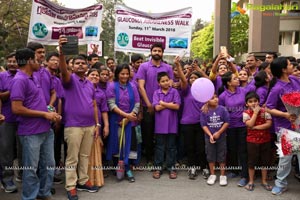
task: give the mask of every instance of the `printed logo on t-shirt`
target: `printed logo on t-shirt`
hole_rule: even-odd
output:
[[[215,111],[212,116],[209,117],[208,123],[207,123],[210,128],[221,128],[224,122],[221,120],[221,116],[216,114]]]

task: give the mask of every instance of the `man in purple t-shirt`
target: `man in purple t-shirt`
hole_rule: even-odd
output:
[[[18,116],[18,133],[22,145],[23,159],[23,167],[27,169],[23,171],[23,186],[22,199],[30,199],[41,198],[43,199],[50,198],[52,182],[54,174],[54,165],[55,167],[53,146],[54,140],[54,136],[53,132],[50,128],[50,121],[55,121],[60,120],[61,116],[54,112],[48,112],[46,102],[41,88],[39,82],[33,74],[33,72],[39,70],[39,65],[36,61],[34,52],[27,48],[23,49],[17,50],[16,55],[16,59],[20,69],[15,76],[10,86],[10,96],[12,112]]]
[[[174,76],[173,71],[171,66],[163,62],[162,60],[164,49],[161,43],[154,43],[151,47],[151,60],[140,65],[136,77],[138,80],[138,84],[140,95],[143,101],[143,119],[141,124],[142,130],[143,143],[146,155],[146,159],[147,163],[152,162],[153,152],[154,144],[153,146],[154,126],[154,109],[152,103],[153,94],[155,90],[159,89],[159,85],[157,81],[157,74],[160,72],[166,72],[170,78],[170,83],[172,86]]]
[[[67,70],[67,66],[65,61],[65,57],[61,50],[62,45],[67,42],[67,38],[64,36],[60,36],[59,41],[60,50],[59,54],[60,64],[60,69],[62,77],[62,81],[65,92],[65,98],[64,113],[65,121],[64,138],[68,146],[66,162],[65,164],[66,182],[65,186],[69,200],[77,200],[78,197],[76,189],[80,191],[97,192],[99,188],[90,184],[88,173],[88,167],[89,157],[94,139],[99,136],[99,129],[100,125],[98,117],[98,110],[95,98],[95,91],[94,86],[90,81],[86,79],[85,74],[88,69],[87,61],[84,57],[78,56],[73,58],[73,74]]]
[[[47,105],[51,107],[53,109],[54,102],[56,101],[56,92],[53,85],[51,77],[51,75],[46,69],[44,66],[45,58],[45,50],[44,46],[40,43],[34,42],[29,42],[27,45],[27,47],[35,52],[35,58],[38,63],[39,63],[40,67],[38,71],[34,72],[33,76],[34,75],[40,83],[40,85],[43,90],[44,96],[46,100]]]
[[[2,169],[2,183],[5,192],[9,193],[16,192],[17,188],[13,181],[13,177],[14,175],[13,170],[7,170],[6,168],[9,166],[13,166],[13,162],[15,154],[14,152],[15,146],[17,127],[17,120],[16,116],[12,113],[11,106],[9,87],[13,78],[17,72],[18,66],[15,57],[15,53],[10,53],[6,58],[8,71],[0,73],[0,96],[2,103],[2,112],[5,117],[5,121],[0,127],[0,147],[1,145],[0,152],[0,165]]]

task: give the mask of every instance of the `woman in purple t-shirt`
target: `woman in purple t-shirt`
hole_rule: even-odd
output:
[[[248,176],[246,140],[247,132],[246,127],[242,120],[242,115],[244,110],[245,104],[245,96],[249,91],[253,89],[252,87],[239,87],[240,85],[239,79],[236,75],[231,72],[228,72],[223,75],[222,80],[223,85],[219,92],[219,104],[226,107],[230,115],[230,124],[227,130],[227,142],[228,162],[228,166],[233,167],[234,173],[227,175],[228,177],[237,176],[236,170],[241,168],[241,179],[238,183],[238,186],[243,187],[247,184],[247,180]]]
[[[109,108],[111,112],[109,117],[109,121],[110,133],[108,139],[108,143],[106,155],[107,160],[113,160],[115,165],[117,162],[116,156],[120,156],[123,161],[124,161],[126,174],[129,182],[134,182],[135,179],[131,170],[130,169],[130,165],[133,160],[137,159],[138,150],[137,146],[138,140],[138,135],[136,132],[135,127],[137,124],[137,115],[139,111],[140,105],[140,100],[138,91],[135,85],[130,82],[130,69],[128,64],[124,64],[117,66],[115,70],[114,81],[107,86],[107,97]],[[120,150],[119,141],[119,133],[121,133],[121,128],[123,120],[125,120],[125,129],[123,142],[123,146]]]
[[[281,96],[286,93],[299,90],[300,80],[292,76],[290,76],[293,72],[293,66],[290,62],[286,57],[279,57],[274,60],[271,64],[271,69],[273,76],[273,78],[270,84],[270,90],[269,95],[266,102],[266,107],[268,108],[268,112],[273,116],[273,121],[276,132],[280,126],[281,128],[292,129],[291,122],[294,122],[298,116],[288,113],[281,99]],[[292,155],[288,155],[279,158],[278,168],[277,173],[277,178],[275,181],[275,185],[272,190],[272,194],[278,195],[287,190],[287,182],[286,178],[289,174],[291,170],[291,165]],[[300,153],[297,154],[299,161]]]

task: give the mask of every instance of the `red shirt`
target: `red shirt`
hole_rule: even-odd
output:
[[[258,144],[269,142],[271,141],[270,129],[269,128],[264,130],[252,130],[254,129],[247,128],[247,142]],[[271,120],[272,119],[270,114],[265,111],[266,110],[262,108],[259,112],[256,119],[254,126],[265,124],[267,120]],[[250,120],[254,113],[252,109],[248,109],[243,112],[243,122],[245,123],[246,121]]]

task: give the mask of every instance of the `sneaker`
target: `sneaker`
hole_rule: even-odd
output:
[[[50,189],[51,195],[54,195],[56,192],[55,188],[51,187],[53,188]]]
[[[90,182],[91,181],[88,181],[83,185],[78,184],[77,186],[77,190],[80,191],[86,191],[91,193],[98,192],[99,188],[97,186],[93,186]]]
[[[247,185],[247,180],[245,178],[241,178],[237,185],[240,187],[243,187]]]
[[[2,190],[3,188],[5,192],[8,193],[12,193],[17,192],[17,188],[13,181],[11,180],[12,181],[8,181],[6,182],[2,181]]]
[[[279,195],[286,191],[288,189],[286,187],[282,187],[274,186],[271,192],[271,193],[275,195]]]
[[[135,181],[135,179],[131,170],[128,170],[126,173],[127,178],[130,183],[136,182]]]
[[[188,174],[189,178],[189,179],[194,180],[196,179],[197,175],[196,169],[195,168],[191,168],[189,171],[189,176]]]
[[[227,174],[227,177],[230,178],[235,178],[239,175],[238,174],[231,172]]]
[[[54,176],[53,181],[54,184],[62,184],[63,182],[63,180],[59,178]]]
[[[221,175],[219,179],[219,182],[220,186],[226,186],[227,184],[227,178],[228,177],[224,176]]]
[[[68,200],[78,200],[78,197],[76,189],[71,189],[73,190],[67,191],[67,194]]]
[[[202,171],[202,175],[204,179],[208,179],[208,178],[210,174],[208,169],[203,169]]]
[[[18,174],[15,179],[16,182],[21,183],[22,181],[22,176]]]
[[[62,171],[59,169],[55,169],[55,176],[59,176],[62,175]]]
[[[208,185],[212,185],[216,183],[215,182],[217,177],[216,175],[210,175],[208,178],[207,183]]]

